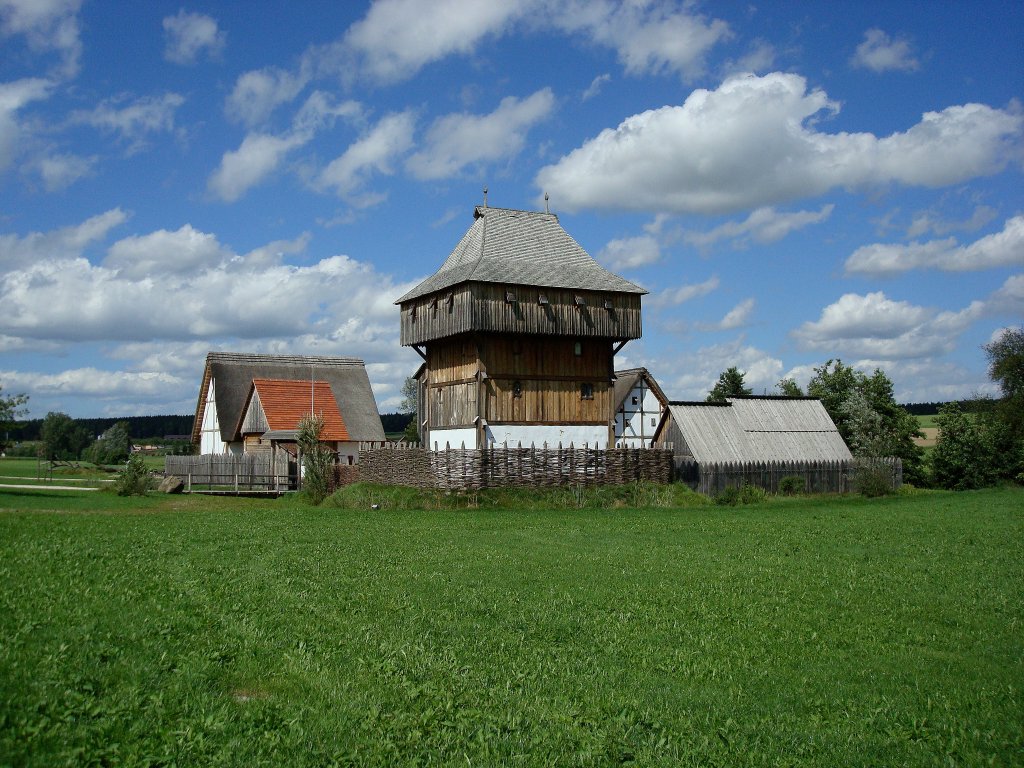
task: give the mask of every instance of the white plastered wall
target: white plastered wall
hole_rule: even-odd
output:
[[[592,425],[527,425],[503,424],[486,427],[486,445],[502,446],[506,443],[510,448],[519,446],[543,448],[546,444],[548,448],[567,447],[571,444],[575,447],[606,448],[608,444],[608,428],[606,424]]]

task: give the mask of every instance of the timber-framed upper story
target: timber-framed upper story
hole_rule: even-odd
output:
[[[641,337],[640,297],[648,291],[600,266],[561,226],[555,214],[479,206],[474,209],[474,223],[436,273],[395,301],[401,306],[401,344],[416,345],[465,333],[509,333],[595,337],[622,341]]]

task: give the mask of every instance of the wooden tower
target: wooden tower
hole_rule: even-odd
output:
[[[481,206],[475,207],[474,222],[439,270],[396,302],[401,308],[401,344],[415,348],[425,362],[418,373],[420,436],[426,446],[481,447],[493,445],[614,445],[614,355],[627,341],[641,337],[641,288],[603,268],[560,226],[557,215]]]

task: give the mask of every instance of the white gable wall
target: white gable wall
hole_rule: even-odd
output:
[[[200,450],[201,454],[241,453],[243,448],[241,443],[226,444],[222,441],[216,404],[215,391],[216,384],[215,379],[211,379],[205,402],[202,420]]]
[[[644,378],[640,377],[637,383],[626,397],[615,418],[615,429],[616,447],[651,448],[654,434],[661,417],[661,404],[656,395],[648,386]]]

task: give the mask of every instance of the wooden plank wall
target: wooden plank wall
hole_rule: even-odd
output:
[[[487,283],[468,283],[406,302],[401,307],[401,341],[402,345],[419,344],[471,331],[524,334],[556,335],[624,340],[640,338],[642,334],[640,294],[572,290]],[[540,302],[541,294],[547,299],[547,305]],[[612,303],[612,309],[605,308],[606,301]],[[510,293],[515,297],[515,301],[507,301]],[[583,301],[582,306],[576,302],[577,296]]]

